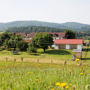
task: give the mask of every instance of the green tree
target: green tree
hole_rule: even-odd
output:
[[[20,51],[26,51],[28,46],[26,42],[23,40],[22,36],[13,34],[11,34],[10,37],[10,39],[6,39],[4,42],[4,44],[3,44],[6,49],[14,48],[15,51],[17,47]]]
[[[10,39],[10,35],[12,34],[5,32],[0,36],[0,45],[1,47],[6,39],[9,40]]]
[[[51,46],[53,43],[53,39],[50,34],[46,33],[42,33],[40,32],[39,34],[38,32],[32,40],[31,43],[32,46],[38,48],[42,48],[44,51],[45,53],[45,50],[49,47],[47,46]]]
[[[66,35],[65,33],[65,38],[70,39],[75,39],[76,37],[76,33],[74,31],[70,30],[67,30],[65,31]]]
[[[18,41],[16,44],[16,47],[21,51],[26,51],[28,47],[28,45],[24,40],[20,40],[22,41]]]
[[[27,50],[28,53],[36,53],[36,48],[32,46],[32,47],[29,46]]]

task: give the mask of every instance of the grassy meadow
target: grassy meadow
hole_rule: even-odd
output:
[[[65,62],[67,62],[68,64],[72,64],[76,63],[72,61],[72,57],[73,55],[72,50],[58,50],[50,49],[46,50],[46,51],[44,54],[42,49],[38,49],[36,54],[29,54],[26,52],[18,52],[18,55],[14,55],[10,52],[12,51],[8,51],[6,50],[0,51],[0,58],[1,56],[0,61],[13,61],[22,62],[22,58],[23,58],[23,62],[35,62],[46,63],[50,63],[63,64]],[[86,60],[79,61],[86,64],[90,63],[90,51],[88,51],[86,56]],[[82,57],[85,58],[86,51],[85,53],[83,50]]]
[[[78,62],[72,61],[72,50],[56,50],[50,49],[45,52],[44,54],[42,49],[38,49],[38,52],[35,54],[33,54],[31,55],[26,52],[19,52],[18,55],[15,55],[11,54],[11,51],[5,51],[7,50],[0,51],[0,90],[90,90],[90,51],[87,52],[86,60],[79,60]],[[86,51],[85,53],[84,50],[82,54],[82,55],[84,59]]]
[[[33,54],[31,55],[26,52],[18,52],[18,55],[15,55],[11,54],[11,51],[8,51],[4,50],[0,52],[0,56],[3,58],[0,58],[1,62],[3,59],[5,62],[7,57],[8,59],[8,61],[13,61],[15,58],[18,62],[21,61],[22,56],[23,57],[23,61],[28,62],[37,62],[37,60],[38,60],[43,63],[50,63],[51,61],[51,60],[57,63],[57,62],[61,62],[61,63],[67,60],[67,61],[71,61],[72,57],[72,51],[70,50],[65,51],[67,50],[56,50],[50,49],[45,52],[47,53],[43,53],[43,50],[42,49],[38,49],[38,52],[35,54]]]
[[[0,90],[90,90],[90,66],[86,65],[87,66],[68,65],[49,64],[30,63],[22,62],[23,63],[19,62],[0,62]]]

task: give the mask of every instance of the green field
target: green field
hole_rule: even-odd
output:
[[[35,63],[15,62],[0,62],[0,90],[90,90],[90,68],[89,66],[85,66],[69,65],[65,65],[49,64],[39,64]],[[61,84],[62,82],[63,84]],[[64,86],[62,85],[64,84]]]
[[[8,51],[4,50],[0,52],[0,90],[90,90],[90,51],[87,52],[87,53],[86,60],[79,60],[78,62],[72,61],[72,50],[56,50],[50,49],[45,52],[44,54],[42,49],[39,49],[37,53],[31,55],[26,52],[19,52],[18,55],[13,55],[12,56],[11,51]],[[85,54],[86,52],[83,52],[82,56],[85,57]],[[22,59],[23,56],[23,61]]]
[[[5,51],[7,50],[0,51],[0,58],[1,56],[0,61],[7,61],[5,60],[10,61],[15,61],[16,59],[17,62],[21,62],[22,61],[21,58],[23,58],[23,62],[34,62],[47,63],[51,63],[62,64],[66,61],[68,64],[72,64],[76,63],[72,61],[72,57],[73,55],[72,50],[59,50],[49,49],[45,52],[47,53],[43,53],[43,50],[42,49],[38,49],[38,52],[35,54],[29,54],[26,52],[18,52],[18,55],[15,55],[11,54],[11,51]],[[90,64],[90,51],[87,52],[87,53],[86,60],[79,61],[86,64]],[[83,51],[82,53],[82,57],[85,58],[85,54],[86,52]]]

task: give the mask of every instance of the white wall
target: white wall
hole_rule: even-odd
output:
[[[82,44],[78,45],[77,44],[77,49],[82,50],[83,46]],[[56,48],[54,49],[59,49],[59,45],[54,45],[56,44],[52,45],[52,47]],[[67,44],[66,47],[66,49],[70,49],[70,45]]]
[[[66,45],[66,49],[70,49],[70,45]]]
[[[77,45],[77,49],[83,50],[82,49],[83,47],[82,43],[81,45]]]
[[[53,49],[59,49],[59,46],[57,45],[53,45],[51,46],[55,48]]]
[[[58,37],[56,37],[56,39],[61,39]]]
[[[55,41],[57,39],[65,39],[62,37],[53,37],[53,41]]]

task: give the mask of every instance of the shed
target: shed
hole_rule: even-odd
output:
[[[78,58],[82,58],[82,50],[78,49],[73,49],[72,53],[73,51],[73,56],[76,56]]]

